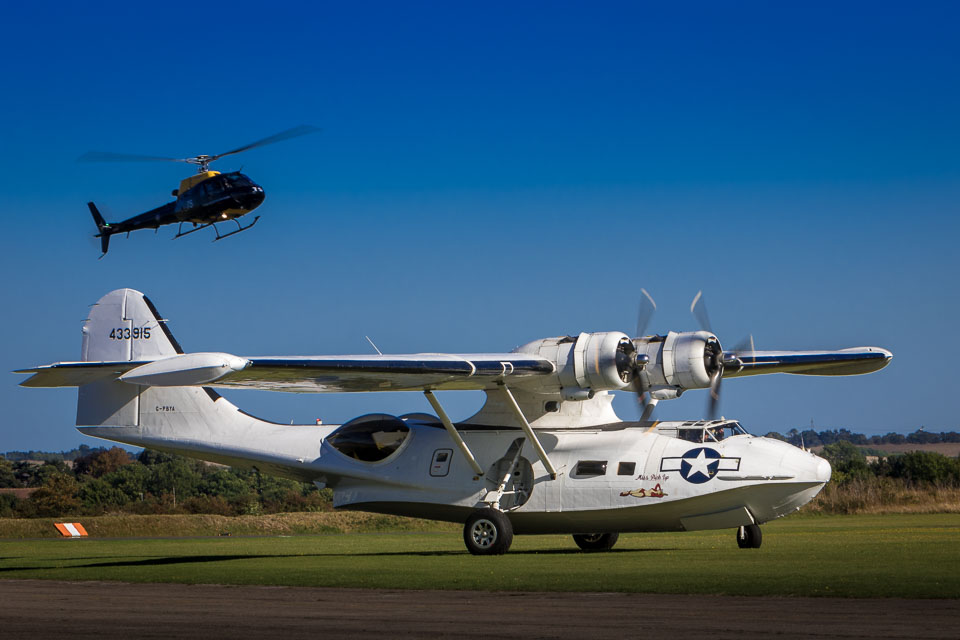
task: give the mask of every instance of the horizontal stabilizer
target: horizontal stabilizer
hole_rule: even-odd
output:
[[[61,387],[76,387],[107,379],[115,379],[127,371],[143,363],[131,362],[61,362],[28,369],[24,369],[13,371],[19,374],[34,374],[22,382],[19,386],[40,388]]]

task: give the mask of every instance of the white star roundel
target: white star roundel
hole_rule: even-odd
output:
[[[680,474],[685,480],[697,484],[703,483],[709,481],[716,473],[718,469],[721,455],[714,449],[705,447],[690,450],[681,457]]]

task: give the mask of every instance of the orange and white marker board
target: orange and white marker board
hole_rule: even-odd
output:
[[[80,523],[54,523],[59,532],[65,537],[81,537],[88,536],[88,533]]]

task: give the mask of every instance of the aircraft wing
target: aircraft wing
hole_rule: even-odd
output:
[[[856,347],[832,351],[742,351],[733,353],[744,365],[739,371],[734,367],[725,368],[723,377],[736,377],[772,373],[785,373],[803,375],[831,376],[836,375],[856,375],[868,373],[881,369],[887,365],[893,356],[891,352],[877,347]]]
[[[441,390],[461,390],[493,388],[499,380],[553,374],[555,367],[549,360],[530,355],[514,354],[440,354],[337,356],[250,358],[250,367],[228,374],[212,386],[248,388],[282,391],[309,392],[405,391],[430,389]]]
[[[550,360],[527,354],[438,354],[264,357],[243,358],[221,353],[189,353],[150,361],[130,362],[63,362],[15,372],[34,374],[20,385],[30,387],[77,386],[107,378],[148,386],[203,386],[297,392],[333,392],[443,390],[470,390],[494,388],[498,382],[554,374],[555,366]]]

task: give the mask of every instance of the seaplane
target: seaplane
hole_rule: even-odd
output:
[[[332,488],[334,507],[462,523],[466,550],[475,555],[506,554],[515,534],[569,534],[583,551],[609,550],[623,532],[733,530],[740,548],[761,547],[761,524],[797,511],[817,495],[831,477],[830,463],[812,453],[776,439],[751,435],[738,421],[715,417],[685,421],[653,421],[653,407],[691,390],[706,390],[716,399],[721,380],[773,373],[834,376],[866,374],[886,367],[893,354],[876,346],[817,351],[759,351],[750,346],[725,351],[714,333],[704,330],[647,335],[640,325],[637,338],[615,330],[539,339],[502,353],[446,354],[441,353],[248,357],[216,352],[184,352],[151,300],[134,289],[117,289],[100,298],[82,326],[82,358],[15,371],[29,376],[22,387],[79,387],[76,426],[85,435],[259,471]],[[258,419],[230,403],[216,389],[251,389],[304,393],[408,391],[422,393],[433,413],[366,414],[339,425],[284,425]],[[454,423],[439,398],[447,390],[478,390],[487,398],[477,414]],[[612,409],[613,391],[636,392],[643,409],[639,421],[621,421]]]

